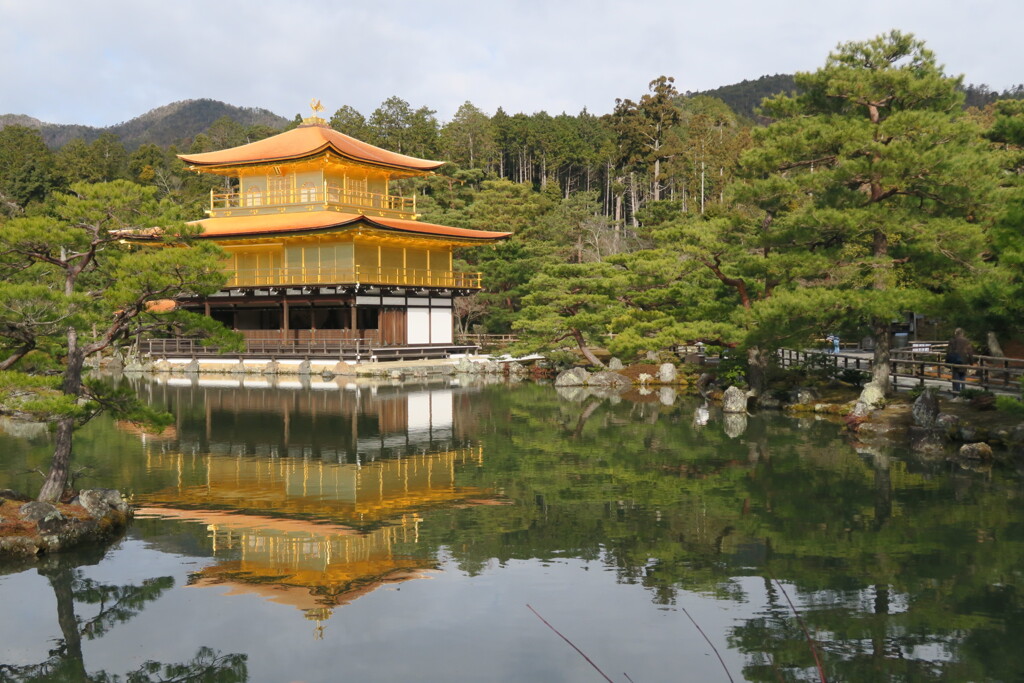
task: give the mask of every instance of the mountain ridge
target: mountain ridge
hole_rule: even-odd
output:
[[[157,107],[141,115],[124,122],[105,127],[88,126],[77,124],[53,124],[22,114],[0,114],[0,128],[10,125],[21,125],[39,130],[47,146],[57,149],[77,137],[88,143],[107,133],[117,136],[125,147],[131,150],[149,142],[161,146],[188,144],[192,138],[208,129],[214,122],[225,115],[244,126],[263,125],[279,129],[291,121],[263,108],[239,107],[208,98],[200,98],[177,101]]]
[[[20,125],[39,130],[48,147],[58,148],[78,137],[89,143],[106,133],[115,135],[128,150],[133,150],[144,144],[151,143],[166,147],[172,144],[184,148],[198,135],[205,132],[217,120],[226,116],[243,126],[264,126],[281,129],[292,121],[263,108],[239,107],[209,98],[181,100],[160,106],[127,121],[105,127],[48,123],[24,114],[0,114],[0,129],[10,125]],[[767,121],[757,115],[762,99],[781,93],[793,93],[796,87],[793,74],[765,75],[712,89],[682,93],[684,97],[703,95],[720,99],[739,115],[763,123]],[[993,91],[984,85],[966,84],[963,89],[967,106],[981,107],[1000,98],[1024,99],[1024,86],[1019,85],[1001,92]]]

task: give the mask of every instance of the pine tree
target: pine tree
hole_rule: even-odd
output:
[[[911,35],[895,31],[868,41],[841,44],[818,72],[797,74],[798,96],[781,95],[765,102],[765,111],[777,121],[754,135],[757,145],[742,160],[746,183],[736,195],[757,211],[751,220],[750,244],[761,250],[789,252],[803,260],[800,271],[779,282],[777,291],[753,310],[764,340],[780,330],[804,326],[807,335],[839,315],[846,330],[872,333],[875,339],[874,381],[888,389],[890,337],[890,322],[910,311],[937,305],[942,295],[955,291],[982,269],[983,227],[994,169],[976,126],[962,114],[961,79],[947,76],[930,51]]]

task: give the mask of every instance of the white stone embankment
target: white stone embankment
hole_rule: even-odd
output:
[[[442,376],[458,374],[510,374],[521,376],[529,373],[522,364],[512,359],[494,359],[488,356],[463,356],[443,359],[396,361],[339,361],[331,359],[288,359],[254,358],[239,359],[231,358],[192,359],[188,358],[169,358],[152,361],[127,363],[123,372],[173,376],[223,376],[227,378],[245,377],[246,383],[259,378],[283,381],[294,378],[376,377],[399,379],[407,377]]]

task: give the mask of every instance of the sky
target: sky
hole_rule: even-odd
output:
[[[467,100],[491,115],[499,106],[509,113],[610,113],[617,98],[639,99],[658,75],[673,76],[680,92],[705,90],[769,74],[816,70],[839,43],[864,40],[895,28],[923,39],[949,74],[999,90],[1024,82],[1019,36],[1024,20],[1022,0],[710,0],[339,0],[251,0],[242,3],[201,0],[0,0],[0,113],[25,114],[47,122],[108,127],[180,99],[212,98],[238,106],[265,108],[288,118],[310,114],[309,101],[320,98],[327,116],[347,104],[367,116],[388,97],[399,96],[415,108],[427,106],[445,123]]]

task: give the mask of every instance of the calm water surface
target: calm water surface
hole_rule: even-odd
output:
[[[99,419],[77,437],[77,463],[91,466],[80,487],[93,483],[133,491],[140,513],[125,539],[107,552],[51,558],[38,566],[0,569],[0,681],[597,681],[637,681],[819,680],[816,655],[829,681],[1022,680],[1023,672],[1024,484],[1015,471],[972,471],[852,443],[834,422],[766,414],[729,418],[691,398],[655,393],[613,400],[536,385],[365,384],[173,379],[134,383],[141,396],[175,414],[176,424],[158,437]],[[38,476],[23,473],[48,457],[47,435],[9,426],[0,437],[0,487],[38,489]]]

